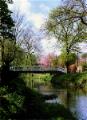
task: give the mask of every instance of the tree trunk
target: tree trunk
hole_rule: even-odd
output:
[[[69,64],[67,62],[66,65],[67,73],[70,73],[69,66]]]
[[[4,40],[2,40],[1,43],[1,66],[4,66]]]

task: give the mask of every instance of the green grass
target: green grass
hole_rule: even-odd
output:
[[[70,74],[70,73],[58,76],[58,75],[53,76],[51,81],[54,86],[59,88],[64,87],[62,88],[71,87],[77,87],[75,86],[79,87],[83,87],[86,88],[87,86],[87,72],[82,72],[84,73],[76,73]]]

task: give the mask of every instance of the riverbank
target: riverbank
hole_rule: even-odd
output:
[[[39,93],[36,91],[31,89],[27,86],[25,81],[23,77],[20,77],[20,75],[10,74],[10,73],[6,76],[4,77],[4,81],[0,87],[0,105],[1,103],[0,112],[0,119],[3,120],[9,119],[14,120],[12,119],[18,120],[22,119],[23,120],[27,120],[25,119],[32,120],[34,119],[39,120],[40,119],[45,120],[43,119],[52,120],[61,120],[59,119],[68,120],[75,120],[75,119],[70,111],[62,105],[60,104],[50,104],[45,102],[45,99],[48,99],[48,96],[44,96]],[[51,98],[55,96],[50,96]],[[6,81],[8,82],[5,82]]]
[[[27,89],[22,91],[22,93],[18,94],[18,92],[13,92],[13,94],[11,93],[8,94],[8,93],[4,96],[0,97],[1,108],[0,109],[0,118],[1,120],[10,119],[21,120],[19,119],[26,120],[24,119],[33,120],[42,120],[40,119],[45,120],[45,119],[48,120],[76,120],[73,116],[71,112],[70,113],[69,109],[65,108],[63,105],[59,104],[53,104],[45,103],[45,99],[44,99],[43,95],[42,95],[37,92],[27,88]]]
[[[70,73],[62,75],[60,75],[60,76],[56,74],[56,75],[53,76],[51,81],[52,85],[58,88],[78,88],[87,89],[87,72],[82,72],[84,73],[72,73],[74,74]]]

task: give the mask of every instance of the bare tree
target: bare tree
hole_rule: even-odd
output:
[[[63,20],[64,19],[68,20],[67,19],[71,20],[71,19],[75,21],[80,21],[84,24],[87,25],[87,5],[86,0],[63,0],[63,4],[61,8],[60,15],[61,16],[62,15],[66,15],[66,18],[61,19]]]
[[[27,22],[25,17],[23,15],[22,16],[18,10],[14,10],[16,11],[13,11],[13,16],[12,16],[15,22],[15,26],[14,33],[16,37],[16,44],[19,44],[20,48],[21,46],[27,54],[27,56],[32,56],[33,53],[37,54],[37,55],[41,53],[41,48],[42,48],[39,43],[40,43],[40,41],[41,37],[35,33],[32,26],[30,26],[29,22]]]
[[[25,23],[25,19],[23,15],[22,16],[18,10],[14,10],[12,16],[15,23],[14,32],[14,34],[16,38],[16,43],[19,44],[21,43],[21,40],[24,33],[24,27],[26,27]]]

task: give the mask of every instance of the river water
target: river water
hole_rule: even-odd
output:
[[[74,91],[69,94],[71,95],[67,97],[67,107],[73,112],[71,113],[75,113],[74,114],[77,118],[79,120],[87,120],[87,93],[81,90],[77,90],[79,91]]]
[[[82,90],[73,90],[73,91],[68,89],[64,90],[66,89],[55,89],[48,87],[44,86],[40,86],[42,87],[38,87],[40,88],[38,89],[40,93],[45,94],[56,94],[57,96],[56,98],[48,100],[46,100],[46,102],[56,104],[54,103],[59,103],[63,105],[67,108],[69,108],[71,112],[75,115],[78,120],[87,120],[87,92],[86,92]]]

